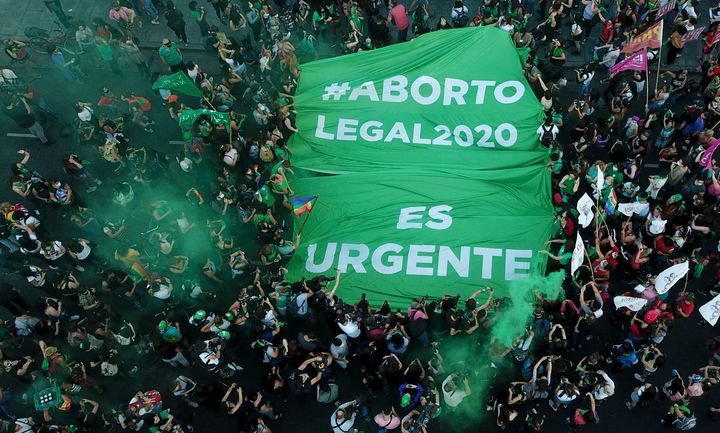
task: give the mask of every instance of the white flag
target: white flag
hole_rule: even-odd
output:
[[[604,174],[600,168],[601,167],[597,167],[597,174],[596,185],[598,194],[600,194],[600,192],[603,188],[605,185],[605,178]]]
[[[662,295],[668,291],[681,279],[689,272],[689,262],[683,262],[683,263],[671,266],[660,273],[655,279],[655,288],[657,293]]]
[[[632,311],[638,311],[644,307],[648,302],[646,299],[627,296],[617,296],[612,299],[617,310],[623,307],[627,308]]]
[[[641,216],[645,214],[649,211],[649,203],[643,203],[636,202],[632,203],[622,203],[618,205],[618,211],[623,214],[629,217],[633,215],[633,214],[637,214]]]
[[[720,295],[718,295],[710,301],[698,309],[700,313],[705,320],[713,326],[717,323],[720,316]]]
[[[594,216],[594,213],[592,209],[594,203],[590,197],[586,192],[578,201],[577,205],[577,209],[579,213],[578,220],[579,224],[584,228],[588,227],[593,220]]]
[[[571,262],[571,275],[573,275],[576,271],[582,264],[584,260],[585,250],[584,243],[579,231],[577,233],[575,246],[573,252]]]

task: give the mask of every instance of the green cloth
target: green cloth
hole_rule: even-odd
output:
[[[185,73],[177,72],[170,75],[164,75],[159,77],[152,87],[153,90],[162,89],[184,94],[189,96],[200,97],[204,96]]]
[[[446,32],[431,32],[418,37],[411,42],[303,64],[295,99],[297,132],[289,140],[294,166],[327,173],[345,173],[371,171],[403,165],[418,168],[446,168],[469,167],[480,169],[494,169],[534,164],[532,153],[539,148],[537,130],[544,116],[542,108],[525,78],[518,53],[508,33],[492,27],[469,27]]]
[[[401,170],[294,179],[293,188],[300,198],[319,194],[302,232],[303,240],[287,267],[289,281],[331,273],[335,267],[344,273],[337,295],[341,297],[351,297],[363,291],[372,305],[381,305],[387,298],[392,304],[407,305],[412,298],[427,295],[439,297],[450,288],[455,293],[468,296],[480,287],[488,285],[496,289],[497,296],[506,296],[511,280],[525,277],[531,270],[543,270],[546,256],[537,253],[552,233],[554,220],[550,197],[550,173],[543,164],[534,167],[484,171],[438,170],[430,174],[422,170]],[[296,233],[301,224],[295,224]]]

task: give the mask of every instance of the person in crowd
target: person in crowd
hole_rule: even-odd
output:
[[[720,339],[711,333],[703,307],[719,292],[720,158],[712,154],[720,121],[720,73],[716,44],[720,7],[682,0],[666,15],[663,51],[649,50],[651,73],[660,62],[658,85],[642,71],[608,72],[623,57],[622,46],[655,23],[663,2],[609,2],[604,0],[520,2],[483,0],[471,19],[468,2],[454,1],[442,15],[426,0],[276,2],[121,0],[106,3],[101,17],[71,19],[59,0],[42,1],[70,33],[64,47],[46,46],[56,68],[38,70],[31,39],[10,35],[4,42],[9,65],[0,75],[7,138],[28,140],[26,150],[10,150],[5,195],[0,202],[0,266],[5,280],[0,291],[0,362],[6,373],[0,389],[0,420],[3,430],[27,433],[118,430],[164,432],[236,431],[266,433],[296,429],[301,423],[337,433],[368,431],[413,433],[494,428],[509,431],[557,431],[597,424],[617,426],[619,409],[645,421],[648,405],[662,408],[664,425],[688,430],[698,424],[711,429],[720,413],[713,389],[720,378]],[[561,302],[532,293],[520,300],[528,314],[515,333],[497,339],[495,327],[518,299],[487,287],[465,297],[450,292],[407,300],[402,289],[380,306],[342,286],[350,276],[340,272],[297,280],[288,270],[288,261],[302,252],[298,221],[290,210],[298,175],[293,136],[303,128],[302,104],[294,104],[304,62],[370,50],[431,33],[391,49],[410,50],[437,31],[466,32],[496,26],[519,51],[530,97],[538,98],[537,145],[544,148],[557,226],[540,255],[550,270],[565,269]],[[69,125],[61,124],[40,95],[62,83],[73,83],[52,96],[74,108]],[[149,81],[178,71],[188,76],[185,90],[152,89]],[[582,225],[576,206],[585,192],[592,197],[595,218]],[[204,52],[187,50],[186,18],[196,23]],[[689,272],[666,291],[665,268],[688,262]],[[62,48],[77,43],[85,74],[81,81]],[[157,25],[162,14],[173,37],[153,38],[141,20]],[[50,145],[48,134],[74,150],[53,152],[33,147],[33,138]],[[578,235],[586,245],[582,265],[570,274]],[[45,389],[52,389],[59,404],[35,411]],[[487,397],[488,422],[473,413]],[[161,62],[153,65],[144,49],[155,46]],[[707,26],[700,43],[687,40],[702,26]],[[667,375],[666,362],[688,370]],[[565,56],[566,41],[573,43],[574,56]],[[368,295],[389,288],[366,287]],[[204,2],[216,11],[208,19]],[[101,59],[96,75],[88,72]]]

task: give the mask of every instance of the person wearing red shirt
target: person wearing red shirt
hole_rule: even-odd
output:
[[[600,11],[598,15],[600,19],[603,24],[603,28],[600,35],[600,45],[610,44],[614,38],[615,34],[615,23],[611,20],[604,17]]]
[[[675,244],[672,238],[665,235],[659,235],[654,241],[655,250],[659,253],[663,255],[669,255],[675,251]]]
[[[396,1],[391,1],[390,3],[391,9],[388,16],[388,20],[394,23],[398,30],[398,42],[404,42],[407,40],[407,36],[409,25],[409,21],[405,7],[400,2]]]
[[[694,296],[691,292],[686,294],[682,294],[676,299],[673,310],[677,316],[684,318],[688,318],[694,310]]]

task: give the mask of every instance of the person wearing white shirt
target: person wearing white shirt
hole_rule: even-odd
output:
[[[361,333],[360,329],[356,321],[350,319],[347,314],[342,316],[342,318],[338,321],[338,325],[343,332],[350,338],[355,339],[359,337]]]
[[[603,379],[601,383],[597,385],[593,392],[593,396],[597,402],[598,401],[603,400],[615,394],[615,385],[613,380],[602,370],[598,370],[597,373],[601,375]]]
[[[356,412],[347,410],[349,407],[356,404],[355,400],[348,402],[340,405],[332,414],[330,420],[330,425],[334,433],[349,433],[353,431],[353,428],[356,417]]]
[[[457,386],[455,382],[460,376],[456,373],[454,373],[447,376],[447,377],[442,384],[443,400],[448,407],[455,408],[463,401],[465,397],[471,395],[471,391],[467,377],[462,378],[463,385],[462,389]]]

